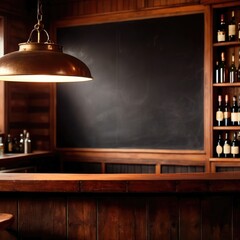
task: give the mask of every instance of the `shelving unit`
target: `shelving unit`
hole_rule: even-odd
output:
[[[215,71],[213,71],[212,84],[213,100],[212,98],[213,108],[213,124],[212,128],[213,150],[210,159],[210,168],[212,172],[223,171],[240,171],[240,158],[220,158],[216,157],[216,146],[219,132],[223,137],[225,132],[228,132],[230,136],[230,140],[232,140],[233,133],[236,132],[240,135],[240,126],[217,126],[215,121],[218,102],[218,95],[222,95],[223,103],[224,105],[224,96],[228,93],[230,106],[232,106],[232,100],[233,96],[237,96],[237,101],[240,94],[240,82],[230,83],[228,75],[227,76],[227,83],[215,83]],[[221,52],[225,52],[225,58],[226,68],[229,68],[231,61],[231,55],[234,54],[235,58],[235,63],[237,69],[240,59],[239,53],[240,49],[240,42],[236,39],[235,41],[217,42],[217,29],[221,14],[224,14],[226,23],[226,27],[231,17],[231,11],[235,11],[236,29],[237,27],[237,23],[240,22],[240,3],[235,4],[219,4],[213,6],[213,42],[212,46],[213,60],[212,70],[213,68],[214,70],[216,61],[220,60],[220,56]]]

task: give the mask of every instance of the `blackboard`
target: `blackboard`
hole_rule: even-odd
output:
[[[58,43],[64,46],[64,51],[79,58],[88,65],[95,81],[76,83],[62,83],[57,85],[57,147],[95,148],[125,148],[156,149],[182,149],[199,150],[203,149],[203,115],[203,90],[204,86],[203,75],[204,49],[204,17],[202,13],[188,15],[121,22],[72,27],[59,28],[57,32]]]

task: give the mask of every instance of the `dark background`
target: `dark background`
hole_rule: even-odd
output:
[[[79,58],[88,65],[94,78],[94,81],[78,83],[57,84],[57,147],[103,148],[141,148],[164,149],[203,149],[203,67],[204,45],[204,24],[203,13],[191,15],[123,22],[63,28],[57,30],[58,43],[64,46],[64,51]]]

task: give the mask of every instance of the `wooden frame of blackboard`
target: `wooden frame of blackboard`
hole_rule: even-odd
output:
[[[125,158],[146,159],[159,159],[180,160],[178,161],[186,160],[203,161],[209,158],[212,146],[211,145],[211,124],[212,120],[211,103],[211,87],[210,83],[211,75],[211,69],[210,60],[212,55],[210,46],[211,40],[211,10],[209,6],[196,5],[192,6],[164,9],[151,9],[142,11],[117,14],[92,16],[86,16],[79,18],[73,18],[69,20],[63,20],[55,23],[55,30],[68,27],[86,25],[92,25],[101,23],[116,22],[135,20],[140,20],[150,18],[154,18],[185,15],[203,13],[204,15],[204,92],[204,97],[203,101],[204,113],[204,145],[203,150],[180,150],[176,149],[172,150],[166,149],[122,149],[116,148],[111,149],[107,148],[101,149],[103,148],[66,148],[67,152],[72,149],[75,153],[77,152],[79,157],[83,156],[86,158],[106,158],[117,157],[125,159]],[[208,165],[206,161],[206,171],[208,171]],[[64,147],[60,149],[64,151]],[[55,146],[56,144],[56,138],[55,140]]]

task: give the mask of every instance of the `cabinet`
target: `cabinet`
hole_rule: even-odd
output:
[[[238,139],[240,142],[240,123],[235,126],[231,123],[227,127],[224,123],[219,127],[216,118],[216,114],[218,110],[218,96],[220,95],[222,98],[222,105],[225,106],[225,96],[228,95],[230,110],[233,104],[233,97],[236,96],[238,105],[239,105],[240,91],[240,81],[236,79],[235,83],[230,81],[230,67],[232,63],[232,56],[234,56],[234,61],[237,70],[240,64],[240,42],[238,39],[238,24],[240,21],[240,3],[233,3],[231,4],[225,4],[217,5],[213,6],[213,30],[212,28],[213,36],[212,51],[213,55],[212,76],[212,95],[213,113],[212,117],[213,121],[212,132],[212,138],[213,144],[211,157],[210,159],[211,171],[239,171],[240,161],[240,154],[235,157],[231,154],[226,157],[224,155],[218,156],[216,149],[218,143],[218,139],[219,135],[222,136],[222,141],[224,141],[225,135],[227,132],[229,137],[230,142],[232,142],[234,133],[236,133]],[[221,62],[221,56],[223,52],[225,57],[226,75],[226,81],[222,83],[216,80],[216,62]],[[226,41],[220,42],[217,41],[217,33],[219,26],[221,15],[224,15],[227,30],[226,37]],[[234,11],[236,27],[236,38],[232,41],[228,41],[228,25],[231,20],[233,11]]]

